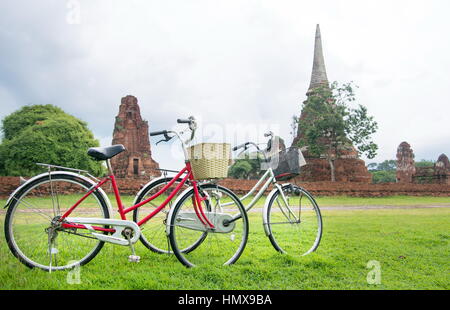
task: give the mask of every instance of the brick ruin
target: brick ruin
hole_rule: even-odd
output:
[[[147,179],[150,177],[160,176],[160,172],[154,169],[159,169],[159,164],[155,161],[152,158],[149,136],[149,129],[148,122],[142,119],[137,98],[129,95],[121,99],[121,103],[119,108],[119,112],[115,119],[112,144],[123,144],[127,150],[111,159],[111,164],[115,174],[119,178],[143,178]]]
[[[450,184],[402,184],[398,183],[380,184],[349,183],[333,182],[311,182],[307,183],[301,182],[294,182],[306,189],[316,196],[341,196],[364,197],[382,197],[399,195],[416,196],[450,197]],[[219,184],[230,189],[239,195],[245,194],[256,184],[257,180],[227,179],[219,180]],[[134,178],[124,178],[117,180],[121,195],[136,195],[146,181]],[[20,177],[0,177],[0,199],[6,199],[20,184]],[[113,194],[113,189],[109,185],[102,188],[109,194]],[[72,193],[70,188],[66,188],[66,193]],[[0,208],[0,213],[6,211]]]
[[[448,157],[444,154],[440,155],[438,159],[434,165],[429,167],[417,167],[414,159],[415,157],[410,145],[406,142],[402,142],[397,149],[397,183],[410,184],[443,184],[450,185],[450,163]]]
[[[335,174],[337,182],[352,182],[371,183],[372,177],[367,168],[364,161],[358,158],[358,153],[354,147],[349,143],[348,145],[343,145],[338,149],[339,155],[335,162]],[[307,147],[302,148],[307,165],[303,167],[300,176],[296,180],[304,182],[317,182],[330,181],[331,177],[331,170],[330,165],[324,156],[317,157],[309,153]],[[310,85],[306,95],[308,97],[314,94],[314,90],[321,86],[329,87],[322,47],[320,28],[318,24],[315,37],[315,42],[313,66]],[[292,145],[296,147],[303,138],[302,131],[298,129]],[[306,117],[301,113],[299,120],[301,122]]]
[[[416,172],[414,157],[415,157],[410,145],[406,142],[402,142],[399,146],[397,150],[397,183],[412,183],[413,176]]]

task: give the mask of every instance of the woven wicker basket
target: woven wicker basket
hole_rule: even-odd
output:
[[[209,179],[215,179],[226,178],[228,174],[228,167],[231,160],[231,145],[224,143],[201,143],[187,148],[187,150],[193,173],[194,178],[198,180]]]

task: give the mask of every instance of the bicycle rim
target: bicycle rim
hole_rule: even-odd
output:
[[[225,229],[207,230],[205,225],[199,220],[193,204],[194,190],[192,189],[183,196],[176,205],[170,218],[170,241],[174,252],[177,257],[185,266],[190,267],[198,266],[201,267],[210,266],[229,265],[235,263],[241,255],[245,247],[248,236],[248,221],[246,213],[239,199],[228,189],[212,184],[199,186],[199,191],[203,197],[208,197],[208,204],[204,211],[209,220],[215,224],[216,228],[220,227],[226,220],[228,225]],[[184,250],[195,244],[195,249],[190,251]],[[232,218],[238,218],[231,223]]]
[[[23,263],[29,267],[34,267],[49,271],[66,269],[89,262],[101,249],[104,243],[90,236],[87,230],[81,229],[77,230],[55,229],[55,233],[50,231],[51,223],[55,221],[56,217],[60,216],[88,191],[92,185],[74,176],[52,174],[51,179],[47,176],[40,178],[29,184],[17,195],[13,199],[8,211],[5,223],[5,231],[8,244],[13,254]],[[97,191],[89,196],[72,212],[71,217],[84,217],[109,218],[109,213],[106,203]]]
[[[305,190],[297,187],[293,191],[291,185],[283,186],[283,193],[287,201],[287,206],[279,190],[277,191],[270,201],[267,212],[268,226],[270,232],[269,239],[276,250],[282,253],[297,256],[305,256],[315,251],[319,246],[322,234],[322,217],[318,206],[312,195]]]

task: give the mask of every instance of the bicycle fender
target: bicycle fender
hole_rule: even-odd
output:
[[[48,173],[42,173],[44,174],[37,175],[28,180],[15,189],[10,195],[4,207],[4,209],[8,208],[14,196],[22,189],[30,183],[44,176],[44,175],[48,175]]]
[[[290,183],[285,183],[287,184],[278,185],[280,184],[275,184],[275,188],[270,192],[265,201],[262,214],[263,218],[263,225],[266,236],[270,236],[271,234],[271,232],[268,223],[268,210],[269,204],[272,198],[281,187],[281,189],[284,187],[290,185]]]
[[[48,176],[49,172],[46,172],[35,176],[27,181],[23,184],[18,187],[9,197],[4,208],[6,208],[10,206],[12,200],[24,187],[38,179],[44,177]],[[51,175],[61,174],[74,176],[80,178],[94,186],[96,185],[96,183],[90,179],[82,175],[73,172],[65,171],[54,171],[50,172],[50,174]],[[112,212],[112,207],[110,201],[107,196],[105,192],[100,188],[97,189],[97,190],[105,201],[107,205],[108,210],[110,214],[110,217],[113,213]]]

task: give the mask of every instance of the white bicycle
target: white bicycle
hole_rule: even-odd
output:
[[[321,213],[318,205],[313,196],[305,189],[290,183],[279,184],[279,181],[287,180],[298,175],[301,165],[305,163],[301,152],[296,146],[288,149],[279,151],[272,132],[264,135],[270,138],[265,149],[261,150],[256,143],[250,142],[234,147],[233,152],[243,149],[238,156],[252,148],[256,149],[257,154],[261,154],[263,163],[262,170],[267,170],[251,190],[239,200],[243,202],[250,198],[250,202],[245,207],[247,214],[255,206],[269,187],[273,185],[273,189],[266,198],[262,211],[263,223],[265,233],[276,250],[284,254],[288,254],[305,256],[315,251],[318,247],[321,240],[323,227]],[[249,213],[249,221],[252,218]]]

